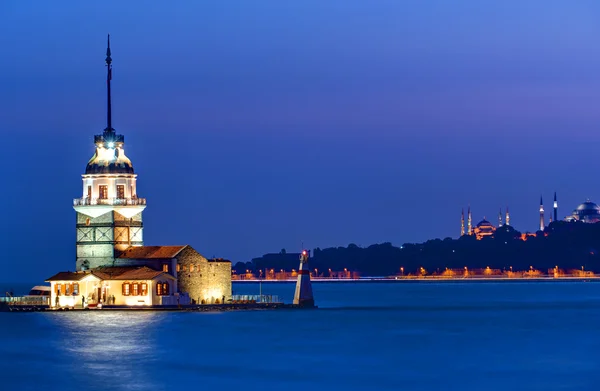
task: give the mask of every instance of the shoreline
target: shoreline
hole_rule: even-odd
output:
[[[327,278],[311,279],[311,283],[357,283],[366,282],[389,283],[435,283],[439,282],[444,283],[469,282],[481,283],[484,282],[600,282],[600,277],[541,277],[519,278],[496,277],[498,278],[482,277],[456,278],[452,277],[430,277],[412,278],[400,277],[396,278],[392,277],[365,277],[357,279],[349,279]],[[232,280],[232,284],[239,283],[297,283],[297,278],[287,279],[260,280],[256,279]]]

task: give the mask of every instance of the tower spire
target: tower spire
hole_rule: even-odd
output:
[[[114,129],[112,128],[111,105],[111,90],[112,68],[112,62],[110,46],[110,34],[108,34],[107,48],[106,55],[107,56],[105,60],[107,68],[107,127],[104,132],[114,132]]]
[[[472,235],[473,231],[472,230],[472,218],[470,206],[469,204],[468,209],[468,216],[467,229],[468,235]]]
[[[557,196],[555,191],[554,194],[554,206],[553,204],[554,212],[554,221],[558,221],[558,209]]]
[[[543,231],[545,227],[544,214],[543,200],[541,195],[540,200],[540,210],[539,208],[540,216],[540,223],[539,230],[542,231]]]
[[[507,205],[506,210],[506,215],[505,222],[507,226],[510,226],[510,220],[509,209]]]
[[[501,208],[499,209],[498,222],[499,223],[498,227],[501,227],[503,225],[502,222],[502,212]]]
[[[459,235],[464,236],[465,234],[465,226],[464,211],[464,207],[461,212],[461,234]]]

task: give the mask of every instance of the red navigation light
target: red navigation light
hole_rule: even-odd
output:
[[[305,255],[307,255],[307,251],[305,250],[303,250],[302,254]]]

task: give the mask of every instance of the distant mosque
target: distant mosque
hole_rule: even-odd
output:
[[[497,228],[504,226],[510,226],[510,216],[508,207],[506,208],[504,224],[502,210],[498,213],[498,226],[496,227],[489,221],[485,217],[473,227],[472,222],[472,215],[470,205],[468,208],[466,230],[465,227],[465,221],[464,208],[461,213],[461,236],[475,236],[478,241],[486,237],[493,236]],[[569,222],[595,223],[600,222],[600,206],[588,199],[574,209],[571,215],[566,216],[562,221]],[[545,220],[545,211],[542,197],[540,197],[538,233],[542,233],[547,226]],[[553,205],[553,214],[549,216],[549,224],[555,221],[559,221],[558,216],[558,208],[557,195],[555,191]],[[528,236],[536,236],[536,234],[523,234],[524,239]]]
[[[588,199],[576,207],[571,214],[562,219],[567,222],[572,222],[595,223],[600,222],[600,206]],[[556,191],[554,194],[553,215],[549,217],[549,222],[558,221],[558,205]],[[540,198],[540,209],[539,230],[542,231],[546,228],[544,217],[544,208],[542,198]]]
[[[571,215],[567,216],[563,221],[571,222],[575,222],[577,221],[587,223],[596,223],[600,221],[600,206],[593,202],[588,199],[581,204],[573,211]]]
[[[464,209],[462,210],[461,217],[461,236],[470,235],[468,236],[474,235],[478,241],[484,238],[484,237],[493,236],[497,228],[490,222],[485,217],[473,227],[472,222],[472,216],[470,206],[468,207],[467,226],[467,230],[465,231]],[[503,225],[503,217],[501,208],[498,216],[498,227],[505,225],[510,226],[510,216],[509,211],[507,206],[505,214],[505,222]]]

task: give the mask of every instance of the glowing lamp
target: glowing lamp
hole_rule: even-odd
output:
[[[113,148],[114,146],[114,142],[109,142],[108,144],[108,148]]]

